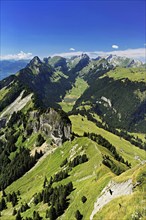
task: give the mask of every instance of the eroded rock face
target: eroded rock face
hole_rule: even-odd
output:
[[[38,133],[36,132],[41,132],[48,136],[49,136],[52,138],[56,145],[61,145],[64,141],[69,140],[70,140],[71,134],[71,123],[69,119],[67,117],[63,116],[55,110],[51,108],[48,109],[48,110],[42,113],[37,111],[34,111],[30,112],[30,122],[29,120],[28,125],[31,129],[32,127],[33,132]]]

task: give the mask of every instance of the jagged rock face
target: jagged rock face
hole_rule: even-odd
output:
[[[30,116],[31,120],[28,123],[28,127],[31,127],[35,133],[40,132],[44,133],[46,135],[51,137],[49,138],[52,138],[56,145],[61,145],[64,141],[69,140],[70,140],[71,134],[71,125],[70,121],[63,118],[62,117],[58,112],[51,108],[50,107],[47,111],[41,114],[37,111],[34,111],[30,112]]]
[[[47,63],[41,61],[39,58],[40,57],[35,56],[29,63],[26,67],[25,69],[27,73],[28,72],[34,75],[35,76],[36,76],[43,73],[43,74],[46,73],[50,72],[52,68],[49,64],[45,64]],[[33,79],[34,81],[34,76]],[[20,70],[19,72],[21,72]]]
[[[30,62],[27,66],[28,66],[28,67],[32,65],[39,66],[43,63],[42,62],[39,58],[40,57],[35,56]]]
[[[89,56],[87,54],[83,54],[79,56],[75,56],[70,59],[68,63],[68,66],[71,71],[71,69],[75,71],[76,71],[76,72],[81,70],[82,69],[86,66],[87,66],[90,60]]]
[[[142,66],[142,62],[138,60],[135,60],[130,58],[117,56],[115,55],[108,55],[110,56],[106,57],[106,59],[109,63],[114,65],[114,66],[129,67],[138,67]]]

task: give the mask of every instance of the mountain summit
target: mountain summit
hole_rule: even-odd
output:
[[[31,65],[38,66],[42,64],[42,62],[38,56],[35,56],[30,62],[28,65],[29,66],[33,66]]]
[[[110,55],[106,57],[107,61],[115,66],[126,67],[141,67],[143,65],[141,61],[132,59],[130,58],[117,56],[115,55]]]

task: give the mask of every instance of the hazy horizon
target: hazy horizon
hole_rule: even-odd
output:
[[[77,55],[80,53],[86,53],[90,55],[98,56],[102,54],[115,54],[119,56],[125,56],[145,61],[145,47],[146,43],[145,36],[145,0],[137,1],[133,0],[129,1],[68,1],[28,1],[18,0],[7,1],[1,0],[1,48],[0,59],[30,59],[36,55],[40,57],[46,57],[56,55],[66,56]]]

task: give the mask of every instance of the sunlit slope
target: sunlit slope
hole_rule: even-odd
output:
[[[146,184],[145,177],[146,169],[146,165],[142,165],[144,166],[137,166],[115,178],[117,182],[125,181],[131,178],[132,179],[134,184],[133,193],[130,195],[126,196],[122,196],[113,200],[105,206],[94,216],[93,220],[107,220],[105,219],[111,220],[115,220],[120,219],[124,220],[135,219],[140,219],[145,220],[146,218],[145,206],[146,200],[146,195],[145,197],[146,191]]]
[[[81,126],[79,134],[81,135],[85,131],[90,131],[100,134],[111,142],[116,148],[119,154],[131,163],[133,168],[130,169],[120,162],[116,161],[113,157],[111,152],[105,148],[99,145],[95,142],[86,137],[80,137],[76,138],[72,141],[65,142],[64,144],[53,152],[53,147],[52,149],[52,153],[44,155],[44,156],[33,169],[9,186],[6,190],[7,193],[19,190],[21,198],[15,208],[19,209],[21,205],[27,202],[31,208],[21,214],[24,217],[31,217],[34,210],[39,212],[39,213],[45,220],[45,213],[48,208],[47,204],[40,203],[37,205],[33,205],[33,197],[36,192],[40,192],[43,188],[43,184],[45,176],[49,179],[53,175],[63,169],[59,165],[67,158],[69,162],[78,155],[86,154],[88,158],[88,161],[73,168],[69,173],[69,177],[57,183],[52,184],[54,187],[61,184],[65,184],[72,181],[75,190],[69,195],[69,206],[61,218],[62,219],[75,219],[75,213],[78,209],[82,214],[84,219],[88,220],[93,210],[95,201],[109,181],[114,178],[116,182],[124,181],[132,177],[134,183],[137,181],[137,176],[141,173],[144,166],[140,165],[140,161],[134,159],[135,153],[143,161],[145,157],[144,151],[133,146],[128,142],[102,129],[98,128],[91,122],[90,122],[85,118],[78,117],[78,126]],[[107,155],[114,161],[117,166],[124,167],[127,169],[124,173],[117,177],[108,167],[102,164],[103,155]],[[2,211],[2,219],[16,219],[12,215],[13,209],[9,202],[8,209]],[[114,203],[110,203],[103,207],[104,214],[109,210],[105,207],[111,207],[111,204],[117,204],[112,207],[114,212],[116,212],[119,200],[115,199]],[[77,120],[76,116],[72,116],[71,118],[73,125],[73,131],[77,133],[77,127],[75,128],[74,120]],[[133,214],[133,210],[131,204],[129,209],[128,216]],[[84,204],[81,199],[84,196],[88,199]],[[125,196],[122,199],[128,206],[128,201]],[[102,211],[100,211],[100,216],[103,217]],[[139,195],[139,191],[134,194],[135,195]],[[93,218],[98,220],[98,217]]]
[[[73,89],[69,90],[60,104],[60,105],[65,112],[67,112],[71,111],[75,103],[80,96],[81,96],[88,86],[87,82],[83,79],[78,77],[75,82],[75,83],[72,88]]]
[[[1,89],[0,92],[0,101],[6,96],[9,91],[9,89],[5,87]]]
[[[85,214],[88,210],[88,216],[89,216],[93,206],[93,202],[98,194],[103,188],[107,183],[111,177],[116,176],[110,170],[102,164],[102,153],[111,154],[104,149],[101,151],[98,145],[87,138],[78,138],[71,142],[67,142],[61,147],[57,149],[54,153],[47,156],[44,160],[40,161],[39,165],[38,165],[29,172],[9,186],[6,190],[6,193],[14,191],[20,190],[21,195],[21,199],[16,207],[16,208],[20,207],[20,204],[25,202],[29,203],[33,197],[34,194],[42,190],[43,183],[45,175],[48,178],[52,176],[57,172],[61,170],[60,165],[65,158],[72,159],[78,155],[83,154],[87,154],[88,158],[89,158],[88,162],[79,165],[73,168],[73,169],[69,174],[70,176],[66,179],[62,180],[62,184],[72,181],[75,190],[71,193],[70,200],[71,205],[67,209],[64,219],[69,219],[69,215],[73,217],[77,207],[77,203],[82,205],[81,198],[84,194],[88,199],[86,205]],[[39,210],[40,216],[45,216],[46,204],[42,205],[42,204],[34,206],[32,202],[31,207],[28,211],[21,216],[27,216],[32,215],[34,210]],[[9,209],[2,212],[3,219],[7,219],[9,215],[13,214],[12,213],[13,209],[10,205]],[[97,184],[97,173],[99,173],[102,178],[100,184]],[[97,193],[95,194],[94,190],[97,190]],[[13,216],[9,219],[15,219]],[[80,208],[84,210],[84,207]],[[91,187],[89,190],[89,185]],[[101,176],[104,175],[104,177]]]
[[[84,133],[85,132],[94,133],[99,134],[108,140],[109,142],[115,146],[119,154],[121,155],[133,165],[135,165],[139,163],[139,159],[141,161],[146,160],[146,155],[145,151],[138,148],[134,146],[129,142],[122,138],[114,134],[96,126],[94,123],[88,120],[86,119],[88,118],[78,115],[71,115],[70,118],[73,127],[72,128],[73,132],[82,136]],[[138,158],[137,160],[137,156],[139,156]]]
[[[114,70],[109,71],[106,75],[108,75],[110,77],[115,79],[116,80],[120,79],[124,79],[128,78],[130,81],[141,82],[146,82],[146,72],[145,68],[126,68],[116,67],[118,68],[114,68],[116,69]]]

